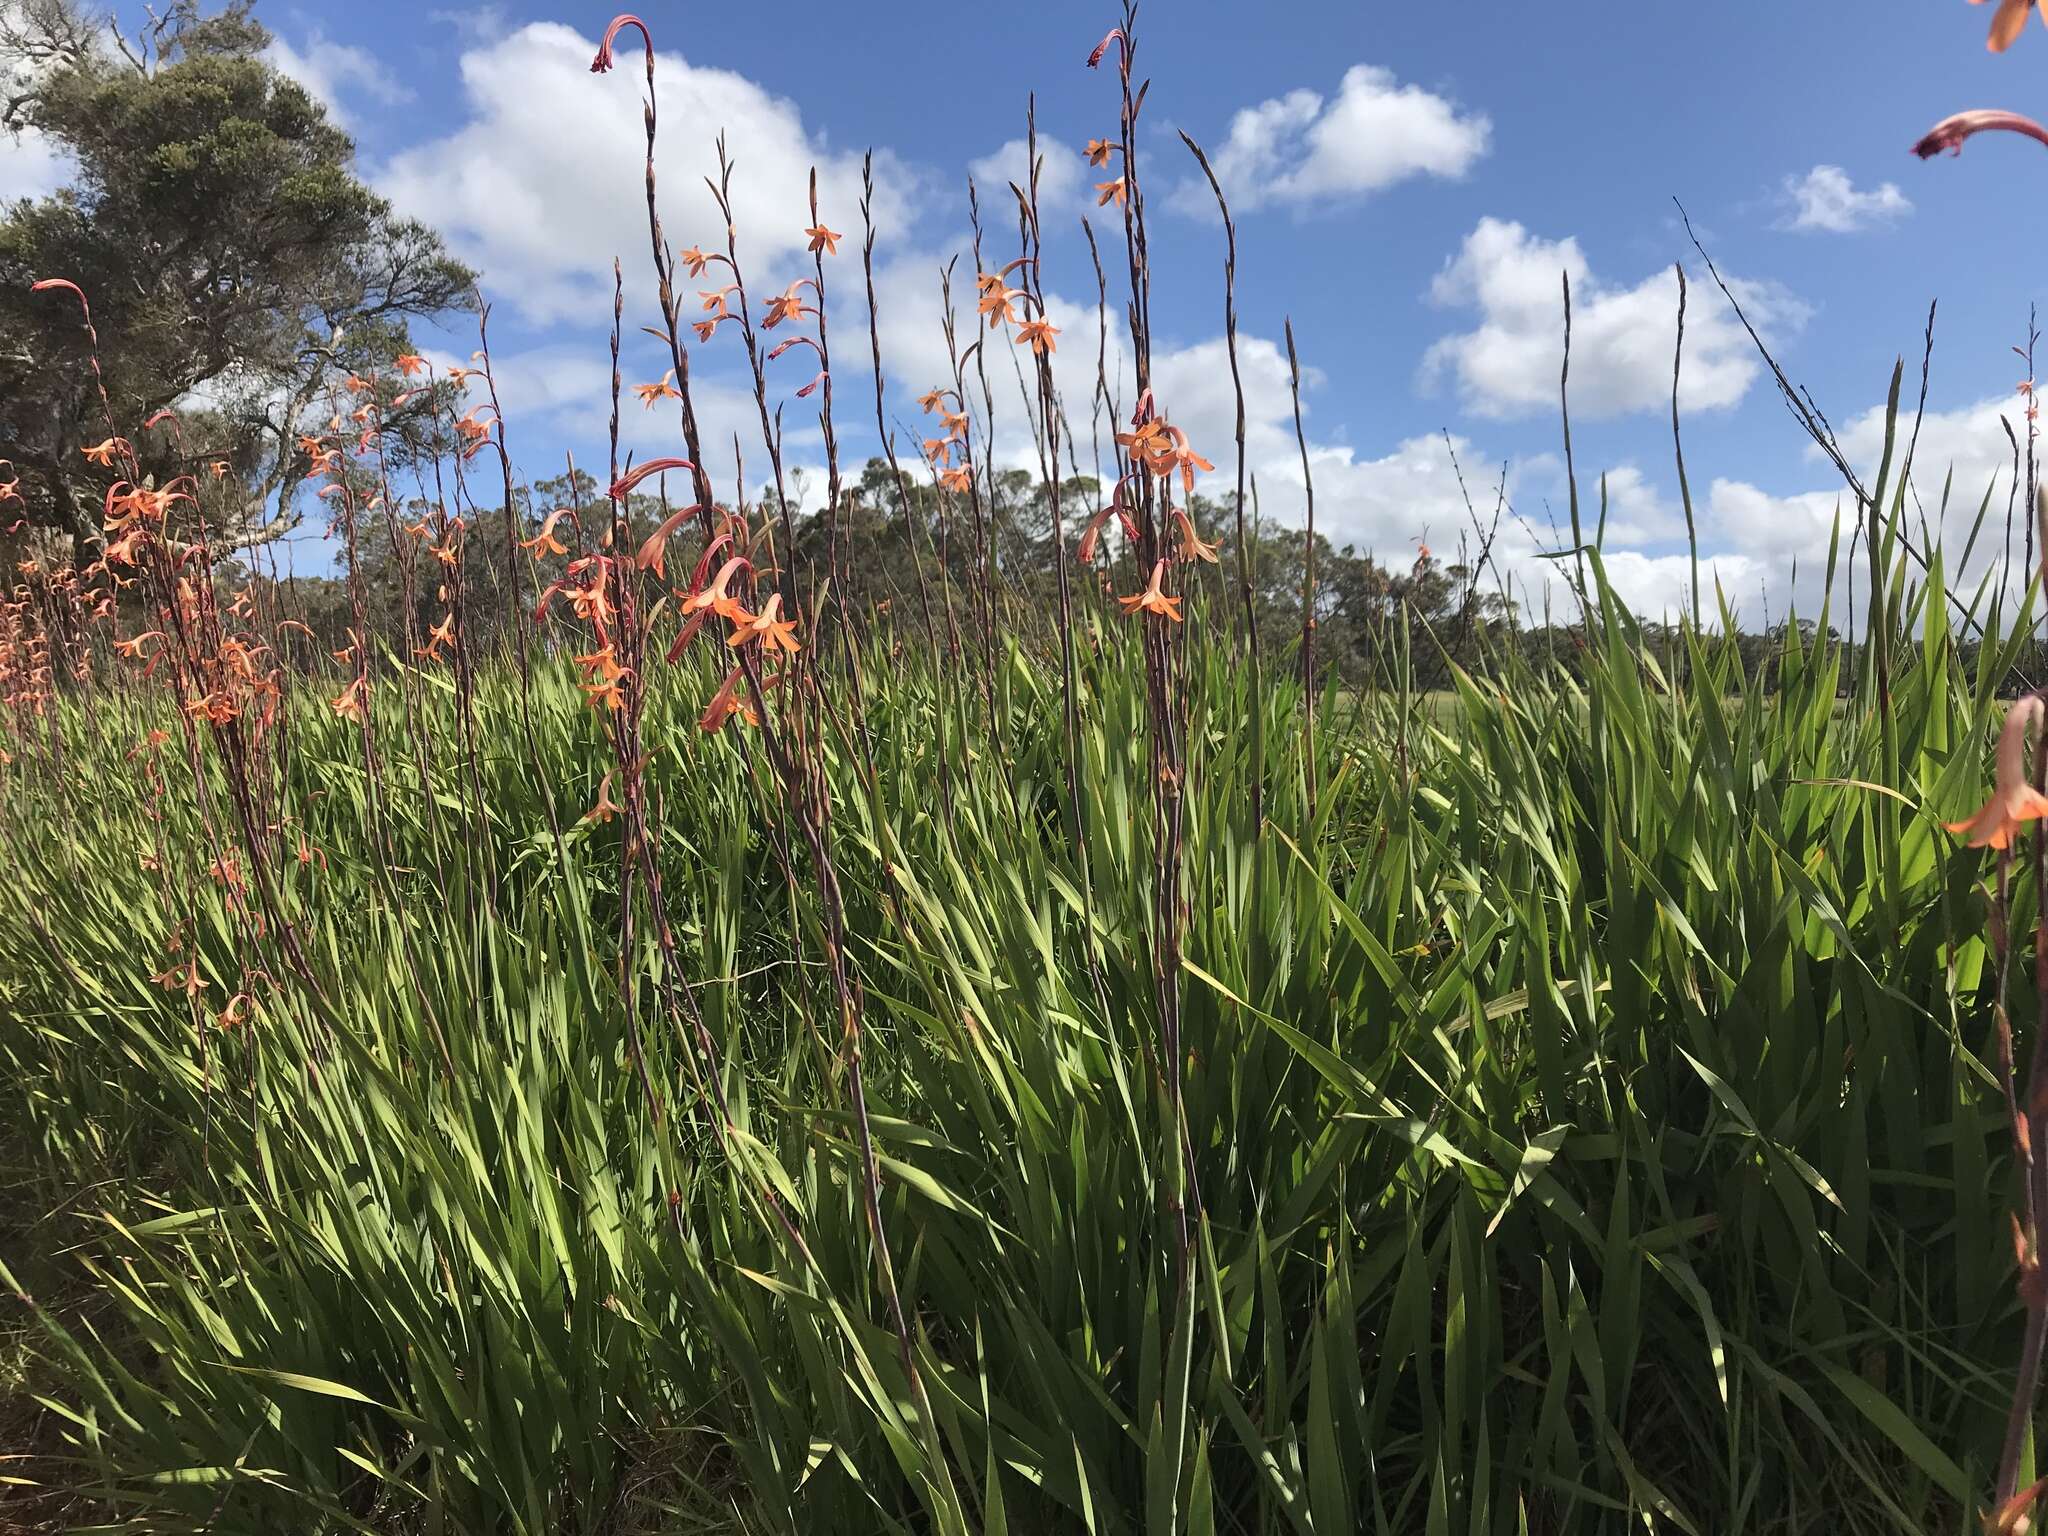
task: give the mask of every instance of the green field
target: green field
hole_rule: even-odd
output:
[[[2019,1321],[2004,1214],[2012,1168],[1990,1039],[1986,865],[1936,826],[1976,804],[1995,702],[1938,627],[1896,655],[1888,733],[1866,694],[1840,710],[1834,651],[1788,649],[1763,686],[1694,635],[1691,692],[1663,692],[1610,607],[1581,685],[1515,668],[1434,699],[1329,694],[1313,738],[1286,683],[1255,693],[1223,630],[1194,625],[1185,656],[1184,943],[1178,974],[1181,1124],[1162,1059],[1146,693],[1137,624],[1086,617],[1078,695],[1081,839],[1068,835],[1059,668],[1013,648],[987,696],[910,645],[823,712],[822,763],[884,1237],[909,1355],[877,1269],[821,884],[754,731],[700,732],[693,716],[718,675],[686,660],[649,691],[643,732],[666,940],[612,821],[581,821],[615,756],[564,662],[488,666],[468,707],[437,673],[396,672],[362,731],[299,689],[263,757],[272,836],[258,878],[232,830],[233,773],[143,690],[63,703],[4,776],[0,1040],[17,1174],[5,1281],[40,1298],[15,1318],[17,1476],[70,1494],[26,1508],[158,1529],[709,1530],[1924,1531],[1956,1523],[1995,1459]],[[1253,742],[1264,751],[1264,826],[1252,823]]]

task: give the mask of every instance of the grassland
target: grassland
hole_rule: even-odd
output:
[[[403,671],[369,714],[389,761],[366,768],[358,723],[295,694],[275,739],[275,891],[221,877],[232,775],[139,683],[64,701],[4,776],[0,1042],[12,1139],[42,1204],[9,1234],[16,1352],[40,1398],[9,1413],[37,1451],[10,1471],[76,1501],[38,1507],[155,1530],[1923,1531],[1954,1523],[1989,1479],[2020,1320],[2004,1218],[2012,1161],[1989,1041],[1986,866],[1937,827],[1979,798],[1998,658],[1965,675],[1942,624],[1894,656],[1890,711],[1837,705],[1838,653],[1795,643],[1754,683],[1713,636],[1690,637],[1691,687],[1671,688],[1607,606],[1582,684],[1509,665],[1444,706],[1388,688],[1325,704],[1312,736],[1285,678],[1255,694],[1222,629],[1191,613],[1187,636],[1181,1138],[1169,1118],[1156,1013],[1145,672],[1135,623],[1077,615],[1082,837],[1065,835],[1062,690],[1056,658],[1010,648],[991,708],[909,636],[876,635],[860,708],[822,743],[885,1241],[912,1348],[900,1351],[876,1261],[821,900],[754,733],[697,728],[717,674],[686,658],[646,698],[646,787],[676,964],[634,899],[623,821],[589,819],[614,753],[564,659],[485,667],[469,701],[433,670]],[[1250,816],[1256,718],[1265,824]]]

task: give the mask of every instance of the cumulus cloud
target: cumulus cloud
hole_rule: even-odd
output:
[[[996,207],[1007,215],[1015,205],[1007,187],[1011,185],[1029,191],[1028,141],[1022,137],[1009,140],[992,153],[970,162],[968,169],[979,189],[985,207]],[[1041,163],[1038,192],[1041,217],[1073,203],[1080,189],[1086,164],[1081,153],[1053,139],[1040,137],[1037,147]]]
[[[1788,207],[1786,225],[1793,230],[1851,233],[1910,214],[1913,206],[1895,183],[1885,182],[1873,189],[1857,189],[1842,167],[1824,164],[1815,166],[1803,176],[1786,178],[1781,192]]]
[[[64,182],[70,171],[70,159],[43,135],[30,128],[11,138],[0,132],[0,206],[21,198],[38,198],[48,195]]]
[[[1456,385],[1464,409],[1485,417],[1513,417],[1556,410],[1563,349],[1562,277],[1571,278],[1573,307],[1571,399],[1574,414],[1592,418],[1668,408],[1678,280],[1668,268],[1625,288],[1596,279],[1576,239],[1545,240],[1516,222],[1482,218],[1431,284],[1430,298],[1441,306],[1476,309],[1480,321],[1473,330],[1441,338],[1426,353],[1420,374],[1425,389],[1447,377]],[[1742,398],[1761,369],[1751,344],[1724,298],[1710,285],[1694,283],[1688,313],[1680,404],[1691,411],[1730,407]],[[1807,309],[1778,285],[1732,280],[1731,286],[1762,331],[1797,329]]]
[[[331,118],[345,128],[356,124],[350,99],[359,98],[381,106],[397,106],[411,99],[413,92],[392,77],[389,68],[364,48],[332,41],[316,30],[301,48],[275,35],[263,55],[273,67],[298,82],[327,109]]]
[[[628,262],[628,294],[646,291],[649,262],[642,168],[645,155],[639,66],[603,76],[589,72],[596,42],[565,26],[537,22],[465,51],[460,64],[467,119],[450,134],[408,149],[392,159],[378,183],[399,209],[433,221],[483,274],[486,286],[535,322],[596,317],[607,312],[613,256]],[[716,139],[725,133],[736,168],[731,189],[751,287],[772,286],[779,264],[805,247],[808,173],[816,166],[822,217],[836,229],[857,229],[861,156],[833,150],[807,126],[800,108],[736,72],[691,64],[677,53],[659,54],[655,85],[661,130],[656,164],[663,225],[675,245],[722,246],[724,226],[703,180],[716,174]],[[913,180],[894,156],[877,153],[875,215],[882,236],[898,230],[907,218]]]
[[[1492,126],[1484,113],[1462,113],[1446,98],[1412,84],[1403,84],[1386,68],[1359,63],[1347,71],[1332,99],[1305,87],[1236,112],[1225,142],[1209,157],[1235,211],[1247,211],[1269,203],[1300,208],[1363,197],[1417,176],[1461,177],[1488,149]],[[1188,212],[1214,213],[1213,197],[1205,183],[1192,178],[1179,186],[1175,201]]]

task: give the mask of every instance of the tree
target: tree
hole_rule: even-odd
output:
[[[70,154],[76,179],[53,196],[0,210],[0,459],[11,460],[30,521],[86,540],[98,529],[106,486],[123,471],[87,461],[82,450],[115,434],[129,437],[146,474],[160,485],[197,470],[204,516],[218,541],[246,546],[274,539],[297,525],[307,458],[296,440],[309,418],[325,419],[340,382],[410,351],[407,322],[470,304],[474,278],[424,225],[399,217],[353,173],[354,146],[307,91],[261,56],[270,39],[243,0],[207,14],[196,0],[176,0],[135,37],[90,19],[75,0],[0,0],[0,128],[36,131]],[[36,279],[71,279],[89,298],[110,410],[102,403],[78,303],[67,293],[29,291]],[[399,448],[433,428],[432,400],[381,418]],[[178,419],[145,434],[142,424],[169,407]]]

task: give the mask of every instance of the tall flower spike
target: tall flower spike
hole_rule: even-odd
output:
[[[619,33],[629,25],[640,30],[646,52],[648,70],[652,72],[654,57],[651,34],[643,21],[633,14],[620,14],[611,22],[604,35],[591,67],[593,73],[607,73],[614,65],[613,45]]]
[[[2005,850],[2021,824],[2048,816],[2048,797],[2033,788],[2027,757],[2028,731],[2038,731],[2044,716],[2044,705],[2040,695],[2028,695],[2017,701],[2009,711],[1996,748],[1994,786],[1985,804],[1969,819],[1945,824],[1948,831],[1967,835],[1967,847]]]
[[[2048,146],[2048,130],[2033,120],[2011,111],[1978,109],[1955,114],[1939,122],[1913,146],[1913,152],[1924,160],[1942,152],[1959,153],[1965,140],[1980,132],[1994,130],[2013,131]]]

